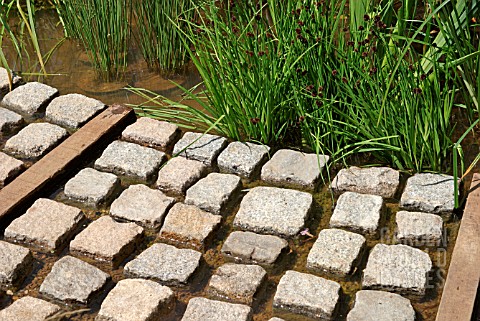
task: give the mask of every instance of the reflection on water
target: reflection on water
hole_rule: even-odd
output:
[[[172,82],[180,84],[188,89],[200,82],[200,78],[194,67],[190,63],[181,72],[166,76],[161,76],[154,72],[149,71],[140,51],[135,42],[136,39],[132,39],[132,47],[129,53],[129,63],[124,80],[107,83],[99,80],[82,45],[77,41],[67,39],[55,50],[46,63],[47,72],[52,75],[47,77],[29,76],[23,76],[30,81],[39,80],[58,89],[61,94],[77,93],[98,99],[107,104],[118,103],[129,103],[136,104],[143,103],[142,99],[124,89],[127,86],[146,88],[174,100],[180,100],[182,92]],[[54,11],[42,10],[37,13],[37,32],[42,53],[46,53],[56,46],[63,37],[63,30]],[[12,70],[22,72],[30,71],[24,59],[23,67],[19,61],[15,61],[12,48],[7,44],[4,48]],[[35,57],[33,49],[29,57]]]

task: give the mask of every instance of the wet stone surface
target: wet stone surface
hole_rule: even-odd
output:
[[[347,321],[376,321],[380,320],[399,321],[415,321],[415,312],[409,300],[397,294],[382,291],[366,290],[361,290],[356,293],[354,308],[349,313],[347,317]]]
[[[94,166],[96,169],[113,173],[117,175],[126,176],[143,181],[150,181],[157,172],[160,166],[166,158],[164,153],[154,149],[127,142],[119,141],[115,141],[108,146],[103,152],[100,158],[96,160]]]
[[[109,275],[97,268],[79,259],[69,256],[65,256],[57,261],[54,265],[51,271],[40,286],[40,293],[65,302],[74,302],[87,304],[95,293],[102,289],[102,288],[110,278]]]
[[[317,320],[335,320],[335,312],[340,299],[341,286],[336,282],[309,274],[288,270],[281,279],[278,285],[273,304],[274,308],[283,311],[305,316]]]
[[[241,179],[237,176],[230,174],[211,173],[206,177],[200,180],[194,185],[187,190],[186,194],[185,203],[190,205],[194,205],[206,211],[208,211],[214,214],[223,214],[222,212],[225,208],[227,204],[236,193],[238,193],[242,186]]]
[[[96,207],[107,202],[114,192],[120,185],[119,179],[114,174],[101,172],[91,168],[83,169],[76,175],[66,183],[64,190],[66,196],[76,201],[84,203],[88,206],[94,206]]]
[[[213,300],[198,297],[190,299],[182,321],[202,321],[211,320],[234,321],[247,321],[251,320],[251,310],[247,305],[235,304]]]
[[[257,292],[266,278],[267,274],[263,268],[257,265],[226,264],[219,267],[212,276],[208,285],[207,292],[212,296],[216,298],[225,300],[226,299],[231,302],[240,303],[251,305]]]
[[[14,112],[4,108],[0,107],[0,134],[10,131],[24,122],[22,116]]]
[[[108,262],[115,266],[122,261],[134,251],[137,243],[142,239],[143,228],[133,223],[121,223],[115,222],[110,216],[103,216],[89,224],[86,229],[77,235],[70,243],[70,251],[75,254],[84,255],[100,260]]]
[[[212,166],[220,153],[227,144],[227,139],[219,136],[207,134],[187,132],[184,135],[174,146],[173,155],[177,155],[185,157],[189,159],[200,161],[208,166]]]
[[[57,89],[41,83],[35,82],[30,82],[18,87],[6,94],[2,101],[2,105],[10,109],[26,114],[32,114],[38,112],[48,104],[54,97],[58,95],[58,91]]]
[[[235,231],[230,234],[224,243],[221,250],[222,254],[229,258],[234,258],[241,261],[243,263],[256,263],[268,266],[273,265],[280,255],[288,246],[288,242],[279,237],[270,235],[262,235],[250,232]]]
[[[153,281],[137,279],[126,279],[118,282],[114,289],[111,290],[103,302],[100,310],[95,320],[98,321],[141,321],[160,320],[171,312],[174,305],[174,294],[172,290]]]
[[[443,226],[443,220],[439,215],[419,212],[413,212],[399,211],[396,215],[397,233],[396,237],[399,243],[401,243],[417,247],[428,246],[439,246],[442,240]]]
[[[159,228],[168,210],[175,201],[173,198],[167,196],[160,191],[152,189],[145,185],[138,184],[129,186],[116,200],[114,200],[110,208],[110,215],[115,218],[135,222],[143,226],[154,228]]]
[[[438,174],[423,173],[419,174],[416,174],[408,179],[405,189],[401,197],[400,206],[404,209],[412,211],[417,211],[444,215],[448,217],[453,212],[454,206],[454,181],[452,176]]]
[[[297,191],[272,187],[255,187],[246,194],[241,202],[239,211],[236,215],[234,222],[234,226],[238,228],[263,234],[273,234],[281,236],[289,237],[296,236],[305,225],[305,222],[308,216],[313,203],[313,199],[311,194],[304,192]]]
[[[251,143],[231,142],[227,147],[219,156],[217,160],[220,171],[227,173],[235,174],[245,178],[253,178],[253,175],[259,171],[260,167],[265,161],[267,159],[270,148],[265,145],[260,145]]]
[[[171,208],[159,233],[159,237],[168,240],[172,240],[188,246],[198,250],[203,249],[208,238],[212,236],[213,231],[218,227],[221,221],[222,217],[218,215],[214,215],[204,211],[195,206],[178,203]]]
[[[13,221],[6,229],[4,235],[5,239],[10,241],[24,243],[38,247],[46,251],[54,251],[63,247],[73,234],[79,227],[85,217],[80,209],[47,199],[42,198],[35,201],[35,203],[28,209],[26,213]]]
[[[44,321],[59,311],[60,311],[60,307],[56,305],[41,299],[32,297],[30,296],[26,296],[15,301],[9,306],[3,310],[0,310],[0,321]]]
[[[276,152],[270,160],[262,167],[261,174],[261,179],[264,181],[275,185],[308,189],[312,190],[316,188],[322,171],[329,159],[328,156],[313,154],[309,154],[291,150],[284,149]]]
[[[202,256],[200,252],[188,249],[179,249],[170,245],[159,243],[155,243],[150,247],[139,255],[133,260],[127,263],[125,266],[124,272],[127,277],[153,279],[165,285],[173,285],[178,286],[187,284],[188,280],[194,273],[199,266]]]
[[[379,226],[384,205],[382,197],[375,195],[360,194],[353,192],[346,192],[338,198],[337,203],[330,221],[330,227],[339,228],[346,228],[356,232],[368,234],[375,234],[377,231]]]
[[[31,253],[28,249],[21,246],[9,243],[4,241],[0,241],[0,288],[4,289],[15,286],[23,280],[31,270],[33,262],[33,258]]]
[[[155,120],[147,117],[138,118],[135,123],[127,127],[122,134],[122,139],[136,143],[158,148],[164,150],[173,143],[180,133],[179,128],[175,125],[167,122]]]
[[[0,188],[4,186],[12,179],[19,174],[24,167],[24,163],[23,162],[12,157],[4,153],[0,152]]]
[[[206,175],[207,167],[201,162],[193,160],[189,160],[183,157],[174,157],[167,162],[160,170],[158,174],[158,178],[156,182],[156,186],[163,191],[167,192],[171,192],[175,194],[184,194],[186,190],[194,184],[201,178]]]
[[[327,272],[336,274],[345,275],[351,273],[359,259],[365,246],[366,240],[362,235],[337,229],[324,229],[319,233],[318,237],[308,255],[306,267],[313,271]]]
[[[45,123],[31,123],[21,130],[19,133],[7,140],[5,147],[5,151],[14,155],[27,158],[37,158],[42,156],[59,144],[61,140],[68,136],[67,131],[63,128],[53,124]]]
[[[84,124],[102,110],[106,107],[102,102],[92,98],[90,98],[80,94],[67,94],[53,99],[47,107],[46,110],[46,120],[53,123],[63,126],[76,129]]]
[[[377,244],[371,251],[363,275],[362,284],[363,288],[372,289],[377,289],[423,296],[425,293],[428,282],[428,274],[432,268],[432,262],[428,254],[418,249],[404,245],[393,245]]]
[[[7,94],[10,90],[10,79],[8,75],[8,73],[6,69],[2,67],[0,67],[0,94],[3,95]],[[14,88],[19,85],[22,81],[21,77],[16,75],[12,75],[12,80],[13,88]]]
[[[346,169],[341,169],[332,182],[331,187],[336,194],[340,194],[347,191],[365,194],[379,195],[385,198],[393,198],[395,195],[399,185],[400,176],[398,171],[392,169],[387,167],[377,167],[361,168],[353,166]]]

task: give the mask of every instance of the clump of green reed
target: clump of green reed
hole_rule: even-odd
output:
[[[188,59],[188,53],[180,36],[176,26],[183,29],[185,24],[179,19],[180,15],[183,20],[189,20],[193,18],[195,12],[191,0],[185,0],[151,1],[145,0],[134,2],[134,11],[136,18],[136,25],[138,30],[139,44],[146,62],[150,68],[160,71],[170,71],[180,68]]]
[[[127,55],[129,48],[131,30],[130,25],[132,13],[132,0],[55,0],[57,6],[57,10],[61,17],[67,35],[80,40],[87,52],[93,65],[103,79],[107,81],[120,78],[125,70],[127,63]]]

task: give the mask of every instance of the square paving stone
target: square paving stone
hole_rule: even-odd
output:
[[[313,271],[327,272],[336,274],[345,275],[350,274],[358,262],[365,246],[366,240],[362,235],[337,229],[325,229],[320,232],[318,237],[308,255],[306,267]]]
[[[393,245],[377,244],[372,250],[368,259],[367,265],[363,272],[363,277],[362,284],[363,288],[388,290],[388,291],[420,295],[424,295],[428,282],[428,274],[432,267],[432,263],[428,254],[418,249],[404,245]]]
[[[284,310],[290,313],[301,315],[317,320],[334,320],[337,306],[340,298],[341,286],[336,282],[312,275],[289,270],[285,274],[281,279],[279,283],[275,294],[273,303],[274,309]]]
[[[284,321],[284,320],[280,318],[275,317],[270,319],[268,320],[270,321]]]
[[[11,180],[21,172],[24,167],[24,163],[23,162],[12,157],[4,153],[0,152],[0,188],[4,186]]]
[[[0,107],[0,134],[2,134],[6,132],[8,132],[17,127],[24,122],[22,116],[14,112],[4,108]]]
[[[153,147],[159,148],[164,150],[173,143],[180,133],[178,126],[164,121],[161,121],[146,117],[141,117],[133,124],[128,126],[122,133],[122,139],[136,143],[143,144]]]
[[[354,193],[356,192],[344,192],[338,199],[330,221],[330,227],[346,228],[357,232],[369,234],[376,234],[381,218],[382,211],[384,206],[382,196]]]
[[[284,149],[276,152],[273,156],[263,167],[261,171],[261,179],[264,181],[275,185],[291,187],[303,188],[312,190],[316,188],[322,171],[329,159],[329,157],[324,155],[310,154]]]
[[[7,140],[5,147],[5,151],[18,156],[29,158],[37,158],[42,156],[59,144],[68,134],[64,128],[53,124],[45,123],[31,123],[21,130],[19,133]]]
[[[261,266],[256,265],[228,264],[224,264],[217,269],[210,279],[207,290],[209,294],[220,299],[226,299],[229,301],[250,305],[253,303],[254,297],[266,279],[267,275],[266,271]]]
[[[158,171],[159,168],[166,158],[165,153],[159,151],[154,149],[127,142],[119,141],[114,141],[105,149],[100,158],[95,161],[94,167],[99,170],[110,172],[119,175],[135,178],[144,181],[150,181]]]
[[[104,103],[95,99],[87,97],[83,95],[74,93],[61,96],[54,99],[52,101],[46,108],[46,117],[47,121],[63,126],[76,129],[84,124],[106,107]]]
[[[241,261],[243,263],[256,263],[268,266],[273,265],[280,255],[282,251],[288,247],[288,242],[280,237],[269,235],[262,235],[250,232],[235,231],[230,234],[224,243],[221,250],[222,254],[227,257],[231,257]]]
[[[186,249],[179,249],[170,245],[159,243],[155,243],[150,247],[125,265],[124,272],[127,277],[153,279],[167,285],[174,285],[178,286],[187,284],[190,278],[199,267],[202,254],[194,250]]]
[[[25,214],[14,220],[6,229],[4,235],[6,240],[24,243],[42,248],[48,251],[54,251],[62,248],[65,244],[73,235],[84,219],[84,215],[80,209],[70,206],[48,199],[40,198],[27,210]]]
[[[0,310],[0,321],[44,321],[55,314],[60,311],[60,307],[56,305],[40,299],[28,296],[26,296],[17,300],[4,310]]]
[[[74,253],[91,257],[98,260],[110,262],[114,266],[116,266],[133,252],[136,246],[143,236],[143,228],[134,223],[121,223],[115,222],[110,216],[103,216],[88,225],[87,228],[77,235],[70,243],[70,251]]]
[[[398,171],[392,169],[387,167],[377,167],[361,168],[353,166],[346,169],[341,169],[332,182],[331,187],[336,194],[340,194],[347,191],[365,194],[379,195],[385,198],[393,198],[398,188],[400,176]]]
[[[353,308],[347,315],[347,321],[375,321],[379,320],[398,321],[415,321],[415,312],[409,300],[397,294],[382,291],[364,290],[356,292],[355,304]]]
[[[208,166],[212,166],[217,157],[227,144],[227,139],[219,136],[207,134],[187,132],[184,135],[174,146],[173,155],[177,155],[185,157],[189,159],[200,161]]]
[[[204,211],[193,205],[186,205],[181,203],[177,203],[172,208],[165,219],[164,224],[159,234],[160,238],[180,243],[180,244],[187,245],[195,249],[199,250],[203,249],[208,239],[211,238],[213,232],[220,224],[222,217],[219,215],[214,215]]]
[[[152,189],[145,185],[139,184],[129,186],[112,204],[110,208],[110,215],[115,218],[135,222],[143,226],[157,228],[162,224],[164,217],[169,209],[175,201],[174,198],[168,197],[160,191]]]
[[[10,78],[6,69],[2,67],[0,67],[0,95],[4,95],[10,91]],[[12,88],[14,88],[23,82],[21,77],[14,74],[11,74]]]
[[[118,282],[114,289],[111,290],[103,302],[95,321],[143,321],[160,320],[168,315],[171,311],[174,305],[175,297],[173,291],[169,288],[152,281],[139,279],[125,279]]]
[[[406,186],[401,198],[400,204],[401,208],[408,210],[438,214],[448,216],[453,212],[454,206],[454,180],[452,176],[428,173],[422,173],[420,174],[416,174],[407,180]]]
[[[396,237],[399,242],[405,244],[413,246],[440,246],[442,241],[443,220],[439,215],[419,212],[415,212],[399,211],[396,215],[397,232]],[[445,246],[448,244],[442,244]]]
[[[36,82],[30,82],[16,88],[4,96],[2,103],[7,108],[27,114],[32,114],[37,112],[48,104],[54,97],[58,95],[58,90],[50,86]]]
[[[229,201],[231,201],[234,195],[239,192],[242,186],[241,179],[237,176],[229,174],[210,173],[208,176],[200,180],[194,185],[187,190],[186,194],[185,203],[190,205],[194,205],[204,210],[217,214],[222,214],[222,213]]]
[[[79,259],[69,256],[65,256],[55,263],[51,271],[46,277],[40,287],[40,293],[65,302],[75,302],[83,304],[87,304],[91,299],[93,295],[101,290],[110,278],[108,274],[93,266]]]
[[[158,174],[158,178],[156,182],[156,186],[163,191],[170,192],[177,194],[184,194],[186,190],[194,184],[201,178],[205,176],[207,172],[207,166],[201,162],[193,160],[189,160],[183,157],[174,157],[167,162],[160,170]]]
[[[205,298],[197,297],[189,300],[186,310],[182,319],[182,321],[212,321],[216,320],[220,321],[250,321],[252,318],[250,307],[240,304],[236,304],[212,300],[207,299]]]
[[[253,175],[259,171],[260,167],[265,161],[267,159],[270,147],[263,145],[259,145],[247,142],[248,143],[238,142],[232,142],[227,147],[219,156],[217,161],[219,169],[223,172],[235,174],[245,178],[253,178]]]
[[[84,203],[91,206],[98,206],[109,201],[109,198],[112,196],[116,189],[120,187],[120,181],[114,174],[101,172],[91,168],[83,169],[76,175],[66,183],[64,190],[66,196],[76,201]]]
[[[17,285],[24,279],[31,269],[33,265],[33,257],[30,250],[21,246],[9,243],[4,241],[0,241],[0,288],[4,289]]]
[[[293,190],[270,187],[254,187],[245,196],[242,201],[233,223],[235,227],[263,234],[273,234],[281,236],[291,237],[297,235],[305,225],[306,220],[313,203],[313,198],[311,194]]]

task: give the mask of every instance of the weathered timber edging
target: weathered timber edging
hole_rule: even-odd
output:
[[[89,122],[24,172],[9,184],[0,190],[0,225],[3,225],[15,217],[11,217],[30,205],[38,196],[46,185],[54,186],[51,181],[61,180],[68,171],[73,169],[81,163],[88,154],[111,142],[107,138],[113,138],[117,135],[128,125],[135,121],[135,115],[133,110],[120,105],[112,105],[96,117]]]
[[[472,316],[480,277],[480,189],[480,174],[476,173],[472,179],[471,187],[461,222],[461,224],[455,245],[437,316],[435,321],[470,321]]]

